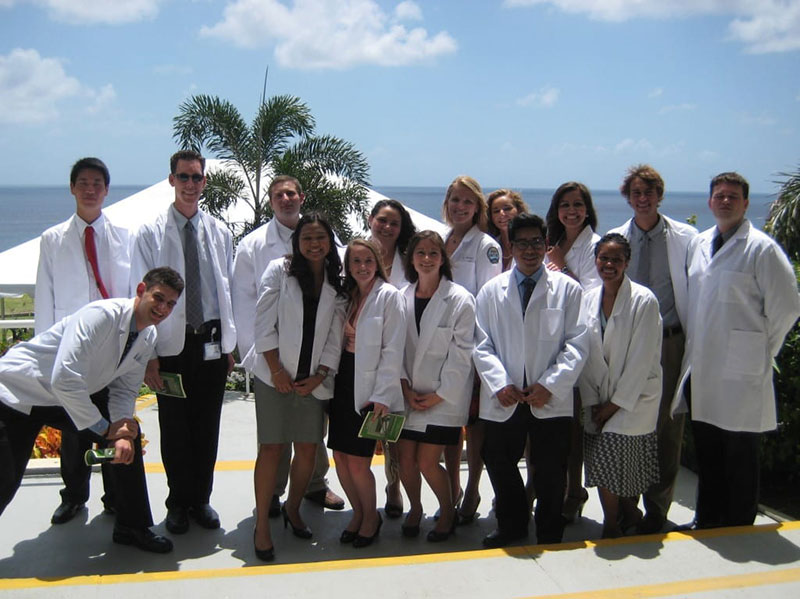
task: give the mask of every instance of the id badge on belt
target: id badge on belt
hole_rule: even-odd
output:
[[[204,361],[217,360],[221,358],[221,341],[213,341],[213,339],[217,330],[215,326],[211,331],[211,337],[212,341],[206,343],[203,346]]]

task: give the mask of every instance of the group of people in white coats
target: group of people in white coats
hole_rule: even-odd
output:
[[[448,186],[442,208],[448,234],[416,230],[407,211],[395,200],[378,201],[368,217],[370,239],[353,239],[343,252],[325,215],[300,212],[305,199],[299,181],[279,174],[267,190],[274,218],[241,240],[234,259],[230,234],[223,224],[197,208],[205,184],[204,159],[186,150],[171,159],[170,182],[175,188],[175,204],[131,238],[105,221],[101,209],[110,179],[97,158],[77,163],[70,183],[78,206],[76,217],[43,235],[36,303],[38,333],[86,344],[61,316],[85,320],[83,304],[129,294],[119,270],[130,269],[127,281],[146,279],[153,268],[171,266],[176,277],[136,285],[141,324],[148,332],[130,371],[160,392],[162,372],[181,372],[190,402],[158,393],[162,454],[168,479],[167,530],[182,535],[192,519],[203,528],[218,528],[220,519],[210,504],[223,388],[236,343],[245,367],[254,377],[258,450],[254,474],[256,521],[253,537],[255,555],[264,562],[276,559],[269,518],[280,516],[298,539],[314,538],[299,509],[304,497],[330,509],[344,509],[344,501],[328,488],[326,439],[352,514],[339,539],[357,549],[372,545],[383,526],[371,464],[377,443],[358,436],[365,414],[403,413],[406,419],[398,442],[385,444],[387,480],[384,516],[401,518],[403,536],[418,537],[423,526],[422,479],[438,499],[434,526],[425,535],[429,542],[442,542],[478,515],[480,477],[485,464],[493,488],[496,529],[482,540],[485,547],[500,547],[527,539],[532,510],[538,543],[560,543],[566,525],[580,515],[590,487],[597,487],[604,514],[603,537],[660,531],[665,526],[679,461],[685,411],[692,421],[699,466],[697,528],[753,522],[758,498],[758,451],[761,433],[776,428],[770,364],[800,312],[795,276],[781,248],[746,219],[749,185],[738,173],[723,173],[711,181],[709,205],[717,224],[703,234],[658,212],[665,183],[650,165],[632,166],[620,187],[634,214],[630,221],[602,237],[596,234],[598,219],[588,187],[575,181],[556,189],[545,219],[530,213],[518,192],[501,188],[485,197],[477,180],[461,175]],[[42,399],[13,384],[14,354],[0,361],[0,436],[14,438],[13,427],[27,422],[24,406],[52,405],[64,409],[56,415],[26,408],[39,421],[67,422],[76,444],[98,441],[125,446],[113,471],[131,467],[130,482],[109,476],[107,509],[118,511],[114,540],[150,551],[169,552],[172,541],[153,532],[133,414],[119,411],[113,373],[107,380]],[[52,521],[68,521],[86,503],[86,471],[77,473]],[[0,453],[14,475],[3,484],[3,508],[16,490],[20,456]],[[468,477],[463,488],[459,464],[466,438]],[[528,481],[523,481],[517,462],[525,455]]]

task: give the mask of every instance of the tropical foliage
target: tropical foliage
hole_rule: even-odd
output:
[[[238,201],[245,202],[252,210],[252,216],[243,222],[227,222],[235,237],[239,238],[272,217],[266,190],[273,175],[282,174],[294,176],[300,181],[306,196],[304,209],[323,211],[341,239],[345,241],[352,237],[347,216],[364,213],[366,205],[369,166],[365,158],[351,143],[330,135],[315,136],[315,121],[307,105],[296,97],[285,95],[262,99],[252,123],[248,125],[237,108],[228,101],[210,95],[195,95],[180,105],[178,115],[173,120],[173,136],[181,147],[207,153],[224,161],[229,168],[209,173],[203,207],[213,215],[223,217],[229,207]]]
[[[767,231],[783,246],[789,256],[796,261],[800,261],[800,165],[794,173],[779,173],[780,180],[776,181],[780,188],[777,198],[771,205],[766,227]]]

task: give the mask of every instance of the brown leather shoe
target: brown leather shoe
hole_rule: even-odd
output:
[[[345,505],[344,500],[331,490],[328,488],[317,491],[306,493],[304,498],[326,509],[339,511],[344,509]]]

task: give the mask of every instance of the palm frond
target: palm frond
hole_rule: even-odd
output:
[[[781,187],[776,200],[771,204],[766,226],[767,231],[782,245],[789,256],[795,261],[800,260],[800,165],[794,173],[778,173],[779,180],[775,181]]]

